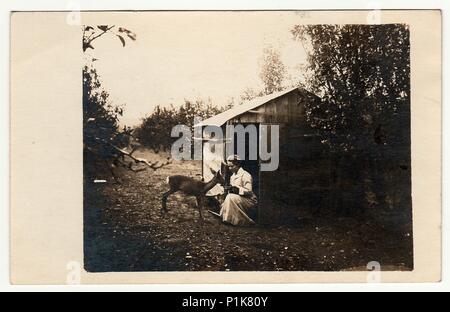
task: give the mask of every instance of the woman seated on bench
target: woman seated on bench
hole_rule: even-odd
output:
[[[238,155],[234,155],[227,158],[227,164],[230,170],[233,174],[230,179],[230,185],[225,188],[228,193],[221,207],[220,215],[222,218],[223,222],[235,225],[250,225],[255,223],[250,216],[255,215],[257,204],[257,198],[252,189],[253,181],[251,174],[244,170],[241,166],[241,161]]]

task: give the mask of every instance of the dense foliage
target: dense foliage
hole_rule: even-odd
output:
[[[307,103],[306,110],[308,123],[316,129],[323,139],[323,143],[330,147],[333,170],[333,179],[332,183],[337,207],[341,209],[350,209],[352,205],[361,210],[366,205],[380,205],[391,208],[405,208],[406,215],[411,212],[410,129],[410,39],[408,26],[399,24],[385,25],[317,25],[297,26],[291,31],[295,39],[301,41],[308,53],[307,71],[305,75],[305,87],[320,97],[320,101]]]
[[[109,100],[109,93],[102,88],[100,80],[96,70],[94,67],[86,65],[83,69],[83,137],[86,172],[89,175],[94,175],[103,168],[120,156],[115,147],[123,148],[129,144],[130,136],[132,129],[127,127],[120,128],[118,122],[123,113],[123,107],[113,105]]]
[[[86,179],[91,180],[101,175],[107,170],[111,172],[116,179],[112,168],[122,163],[117,159],[123,156],[118,149],[126,147],[130,143],[132,128],[126,127],[120,128],[118,123],[119,119],[123,114],[123,107],[113,105],[109,98],[109,93],[102,86],[101,80],[93,63],[99,60],[87,55],[86,51],[90,49],[94,50],[93,42],[101,37],[105,35],[111,35],[117,37],[125,47],[125,37],[136,41],[136,35],[127,29],[120,27],[116,30],[116,26],[101,25],[97,26],[83,26],[82,49],[85,54],[86,63],[82,70],[83,96],[83,144],[84,166],[84,175]]]
[[[294,38],[302,41],[309,53],[306,80],[306,86],[314,93],[320,96],[322,101],[318,103],[311,103],[307,110],[309,123],[326,135],[332,148],[344,151],[365,149],[384,144],[397,144],[405,134],[401,130],[407,127],[402,117],[409,115],[410,93],[410,64],[409,57],[410,51],[409,30],[407,26],[397,24],[368,26],[356,25],[322,25],[296,26],[292,31]]]
[[[172,138],[171,135],[172,128],[177,125],[186,125],[192,129],[194,125],[194,118],[199,117],[204,120],[222,112],[227,109],[231,108],[232,104],[222,107],[215,106],[210,100],[206,101],[199,99],[200,100],[193,101],[185,100],[184,104],[176,109],[174,106],[166,107],[157,106],[151,114],[143,119],[140,125],[135,130],[135,135],[144,146],[154,149],[155,151],[164,150],[169,150],[172,144],[178,138]]]

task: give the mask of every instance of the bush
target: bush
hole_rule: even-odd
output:
[[[131,129],[127,127],[120,129],[118,123],[119,118],[123,113],[123,108],[118,106],[113,106],[109,100],[109,94],[102,88],[99,76],[92,65],[86,65],[83,69],[83,139],[84,169],[85,177],[89,179],[94,178],[108,170],[112,162],[120,156],[114,146],[122,148],[129,144]]]
[[[177,125],[185,125],[193,129],[195,117],[200,117],[203,119],[209,118],[226,110],[227,109],[231,108],[231,104],[224,107],[218,107],[213,105],[210,101],[206,102],[202,100],[191,101],[185,100],[184,104],[178,108],[172,106],[168,108],[159,106],[157,106],[151,114],[143,119],[140,125],[135,130],[135,135],[139,140],[141,144],[156,151],[164,150],[165,151],[169,150],[171,146],[177,139],[171,137],[172,128]]]

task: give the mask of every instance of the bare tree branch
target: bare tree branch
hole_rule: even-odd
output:
[[[146,168],[138,169],[134,169],[131,162],[127,164],[119,160],[120,156],[126,156],[132,159],[136,163],[141,163],[154,170],[155,171],[172,163],[174,161],[169,157],[163,162],[159,161],[153,162],[149,161],[146,159],[133,156],[133,153],[136,151],[137,147],[133,147],[132,151],[130,152],[127,151],[118,147],[113,144],[102,139],[95,136],[95,140],[102,144],[108,145],[120,154],[114,161],[120,164],[124,167],[134,172],[138,172],[146,170]],[[87,149],[94,154],[98,154],[91,148],[86,146]]]
[[[123,155],[130,157],[131,159],[135,161],[135,163],[142,163],[154,170],[156,170],[161,168],[172,163],[172,161],[169,157],[165,162],[158,162],[160,161],[152,162],[142,158],[137,158],[131,154],[135,151],[127,152],[127,151],[116,146],[110,143],[107,144]]]

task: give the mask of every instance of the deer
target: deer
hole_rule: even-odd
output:
[[[202,209],[204,205],[206,197],[206,193],[210,190],[217,184],[224,181],[219,171],[215,171],[211,169],[211,172],[215,175],[210,181],[206,182],[195,179],[191,177],[180,175],[175,175],[167,177],[166,182],[169,185],[170,189],[162,195],[162,206],[161,213],[164,214],[168,212],[167,205],[167,200],[169,196],[179,191],[188,196],[195,196],[197,201],[197,206],[199,213],[199,218],[200,222],[204,222],[203,221]]]

